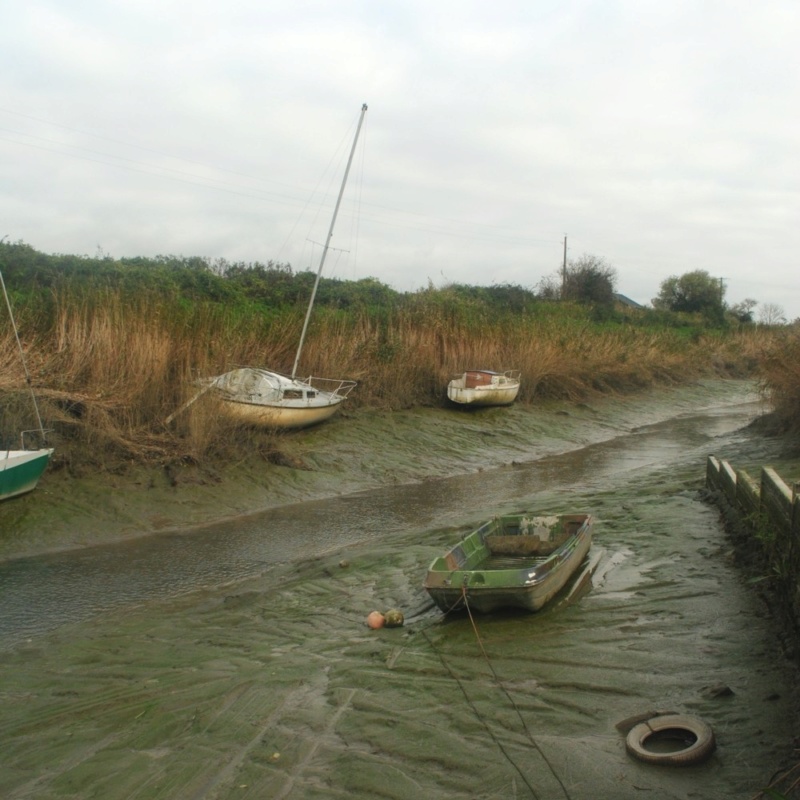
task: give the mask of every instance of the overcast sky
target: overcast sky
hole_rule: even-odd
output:
[[[619,292],[649,304],[665,278],[701,268],[724,281],[730,305],[750,298],[782,307],[789,321],[800,316],[800,91],[798,80],[800,5],[796,0],[524,0],[316,0],[4,0],[0,13],[0,234],[48,253],[124,256],[171,254],[237,261],[287,261],[295,270],[316,269],[362,103],[369,107],[325,271],[326,276],[350,279],[373,277],[402,291],[454,283],[485,285],[512,283],[532,288],[560,268],[566,236],[569,261],[587,254],[603,259],[617,270]]]

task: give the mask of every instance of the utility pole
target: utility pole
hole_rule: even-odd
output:
[[[563,254],[562,277],[562,295],[561,297],[562,301],[565,297],[566,291],[567,263],[567,238],[566,233],[564,237]]]

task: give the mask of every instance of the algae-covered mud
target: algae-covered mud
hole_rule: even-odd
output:
[[[750,415],[763,412],[752,385],[744,382],[715,381],[684,387],[656,390],[635,396],[599,398],[589,404],[550,404],[467,411],[460,409],[418,409],[395,412],[366,411],[348,417],[345,411],[322,426],[283,437],[279,446],[285,454],[284,465],[276,465],[245,452],[237,463],[132,468],[123,473],[74,475],[62,470],[48,469],[35,492],[0,506],[0,560],[63,549],[78,548],[234,518],[272,508],[387,486],[431,480],[537,460],[629,434],[642,427],[721,404],[724,408],[748,402]]]
[[[747,424],[762,411],[746,386],[714,384],[614,405],[452,416],[447,413],[346,420],[305,437],[303,457],[316,471],[287,472],[284,486],[263,487],[260,497],[268,511],[190,532],[163,534],[90,549],[5,561],[0,572],[3,644],[0,648],[0,796],[11,798],[526,798],[588,800],[640,798],[750,799],[791,759],[798,718],[798,671],[780,652],[778,631],[735,566],[718,513],[700,497],[706,457],[710,452],[744,466],[767,464],[794,469],[779,440],[764,438]],[[441,617],[420,587],[428,562],[487,515],[513,510],[592,512],[596,519],[592,577],[571,585],[555,605],[540,614]],[[719,747],[707,763],[681,768],[653,767],[628,756],[617,722],[656,709],[700,716],[713,727]],[[405,626],[371,631],[364,622],[369,611],[401,608]]]

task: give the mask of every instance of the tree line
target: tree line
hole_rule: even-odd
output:
[[[749,298],[739,303],[728,305],[725,300],[726,288],[723,278],[713,277],[707,270],[697,269],[678,276],[674,275],[662,281],[658,295],[651,301],[654,309],[671,312],[702,315],[710,324],[723,324],[727,321],[734,320],[740,323],[755,323],[755,310],[759,305],[758,301]],[[585,255],[569,263],[559,272],[544,279],[539,286],[540,295],[552,299],[562,299],[601,306],[611,306],[618,297],[616,289],[618,276],[616,270],[603,259],[592,255]],[[769,325],[778,325],[787,323],[783,309],[778,304],[762,304],[758,322]]]
[[[16,291],[51,290],[68,285],[90,289],[107,288],[137,294],[155,292],[166,298],[227,303],[254,303],[268,310],[306,304],[316,275],[310,271],[295,272],[287,262],[230,262],[226,260],[168,255],[114,259],[100,251],[94,257],[43,253],[22,242],[1,242],[0,247],[0,267]],[[390,310],[415,304],[421,297],[428,298],[438,292],[464,303],[475,303],[507,312],[531,313],[544,302],[564,301],[590,307],[597,318],[612,318],[621,298],[617,291],[618,277],[616,269],[599,256],[583,255],[540,281],[534,289],[512,284],[480,286],[452,283],[442,287],[429,286],[414,292],[399,292],[371,276],[356,281],[322,277],[316,297],[317,305],[341,309],[362,308]],[[753,323],[758,302],[751,299],[728,306],[724,281],[701,269],[664,279],[650,309],[640,306],[641,312],[671,312],[699,317],[706,324]],[[775,326],[786,322],[782,307],[766,303],[760,307],[759,322]]]

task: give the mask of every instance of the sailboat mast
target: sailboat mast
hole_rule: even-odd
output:
[[[349,156],[327,237],[325,242],[312,292],[307,310],[295,359],[290,378],[295,379],[312,309],[320,280],[323,267],[325,262],[342,198],[354,155],[364,117],[367,110],[366,102],[362,107],[354,139]]]
[[[14,333],[20,354],[21,360],[27,383],[31,394],[32,400],[43,442],[46,443],[46,434],[44,429],[35,394],[33,390],[31,379],[26,363],[24,351],[21,343],[5,283],[1,271],[0,273],[0,282]]]

